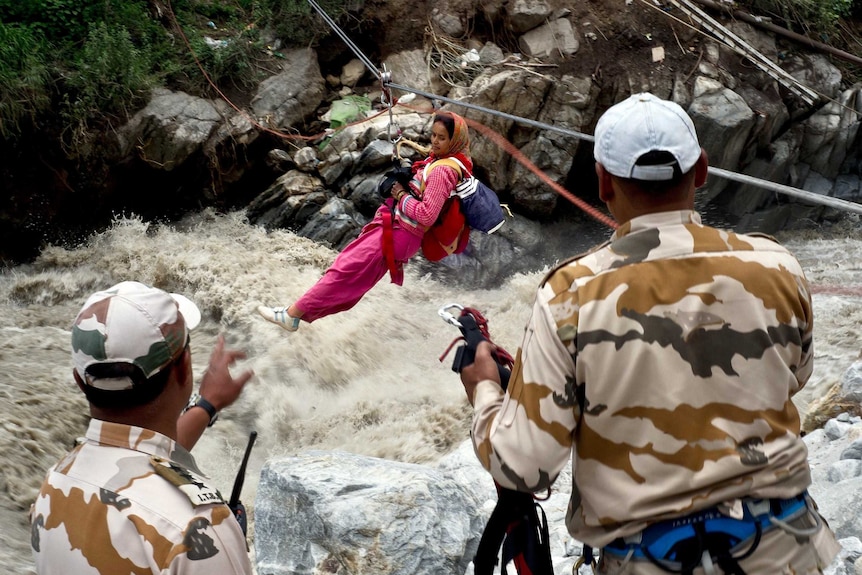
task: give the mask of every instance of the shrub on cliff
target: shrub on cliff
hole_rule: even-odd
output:
[[[24,122],[32,123],[36,117],[48,108],[50,102],[49,91],[49,75],[45,61],[43,43],[31,29],[6,25],[0,22],[0,137],[9,138],[18,135]]]
[[[862,3],[857,0],[745,0],[741,3],[749,5],[755,10],[772,15],[784,21],[790,28],[798,28],[798,32],[810,32],[827,34],[834,30],[840,19],[851,15],[855,4],[857,8],[862,7]]]
[[[308,45],[331,32],[306,2],[293,0],[115,0],[0,0],[0,139],[14,139],[26,128],[36,129],[42,116],[60,113],[67,146],[93,126],[122,121],[142,103],[150,86],[158,84],[202,95],[216,96],[214,86],[247,88],[259,81],[266,68],[259,65],[262,58],[277,56],[277,49],[266,44],[276,38],[289,45]],[[322,8],[334,18],[344,17],[348,0],[318,0]]]
[[[216,98],[216,88],[238,87],[240,93],[261,79],[259,75],[268,73],[267,58],[278,58],[279,45],[315,46],[323,37],[337,43],[329,26],[305,0],[97,0],[0,0],[0,139],[16,138],[22,129],[45,125],[40,116],[56,120],[58,110],[67,134],[126,119],[125,115],[138,107],[149,85],[156,84]],[[738,4],[780,19],[815,36],[829,33],[850,11],[862,12],[862,0],[741,0]],[[368,34],[366,28],[374,25],[380,5],[344,0],[315,0],[322,10],[353,38]]]
[[[74,130],[85,127],[88,120],[99,115],[121,114],[126,117],[132,108],[144,102],[154,81],[147,51],[139,49],[135,46],[127,29],[101,22],[91,26],[87,39],[73,62],[67,84],[70,89],[64,96],[62,113],[68,124]]]

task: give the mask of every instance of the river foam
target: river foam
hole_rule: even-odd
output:
[[[123,280],[137,280],[190,296],[202,310],[203,320],[192,336],[193,369],[199,379],[218,333],[225,332],[229,346],[246,350],[248,357],[236,368],[251,367],[257,373],[238,402],[223,412],[218,423],[206,433],[194,451],[199,464],[225,494],[230,493],[250,430],[259,433],[242,495],[252,511],[259,470],[268,456],[292,454],[309,449],[338,449],[405,462],[431,463],[468,437],[470,410],[457,377],[450,369],[452,356],[437,359],[459,333],[436,315],[440,305],[453,302],[477,308],[488,318],[493,340],[513,353],[517,348],[536,287],[550,262],[537,262],[535,271],[517,274],[500,285],[481,290],[443,283],[408,264],[402,289],[384,279],[352,310],[303,326],[291,335],[255,315],[256,305],[289,304],[315,282],[337,253],[286,231],[267,231],[247,224],[241,212],[220,216],[208,211],[171,226],[148,224],[134,218],[117,220],[111,228],[75,248],[47,247],[34,263],[5,269],[0,277],[0,412],[3,491],[0,495],[0,563],[15,573],[31,573],[27,511],[45,472],[86,428],[87,406],[72,380],[68,345],[70,324],[88,294]],[[862,344],[862,234],[857,220],[842,228],[846,233],[788,233],[781,239],[798,254],[814,287],[822,289],[815,296],[815,374],[797,401],[802,408],[833,386],[858,355]]]

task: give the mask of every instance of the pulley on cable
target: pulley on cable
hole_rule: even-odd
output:
[[[387,128],[387,138],[392,144],[397,144],[401,138],[401,131],[399,126],[393,115],[393,107],[397,104],[397,100],[393,97],[389,85],[391,78],[391,72],[386,67],[385,62],[383,65],[383,71],[380,75],[381,89],[381,103],[388,108],[389,122]],[[395,131],[395,136],[393,139],[393,128]]]

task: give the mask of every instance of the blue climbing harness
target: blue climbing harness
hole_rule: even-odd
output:
[[[754,553],[764,533],[778,525],[799,535],[811,535],[820,527],[819,516],[813,512],[817,525],[810,531],[800,532],[786,524],[808,513],[808,493],[804,492],[794,497],[786,499],[743,499],[743,518],[735,519],[722,513],[716,506],[684,516],[654,523],[635,535],[616,539],[603,548],[604,553],[629,560],[647,559],[667,572],[689,574],[697,567],[702,565],[707,572],[711,572],[710,565],[717,564],[726,574],[745,575],[738,562]]]

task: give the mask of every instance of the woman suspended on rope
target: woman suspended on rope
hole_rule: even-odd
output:
[[[438,112],[434,117],[431,132],[431,150],[427,158],[412,164],[412,178],[407,187],[397,181],[393,184],[390,195],[377,211],[372,221],[363,228],[359,236],[344,248],[318,282],[293,304],[285,307],[258,306],[258,313],[267,320],[289,331],[297,331],[301,319],[308,322],[352,308],[388,271],[394,284],[403,285],[403,265],[420,250],[426,232],[437,220],[445,204],[461,178],[469,176],[473,168],[469,147],[468,127],[463,117],[451,112]],[[465,233],[457,239],[460,244],[466,243],[467,227]],[[452,249],[459,252],[464,245],[457,245]],[[441,162],[445,157],[451,160]]]

